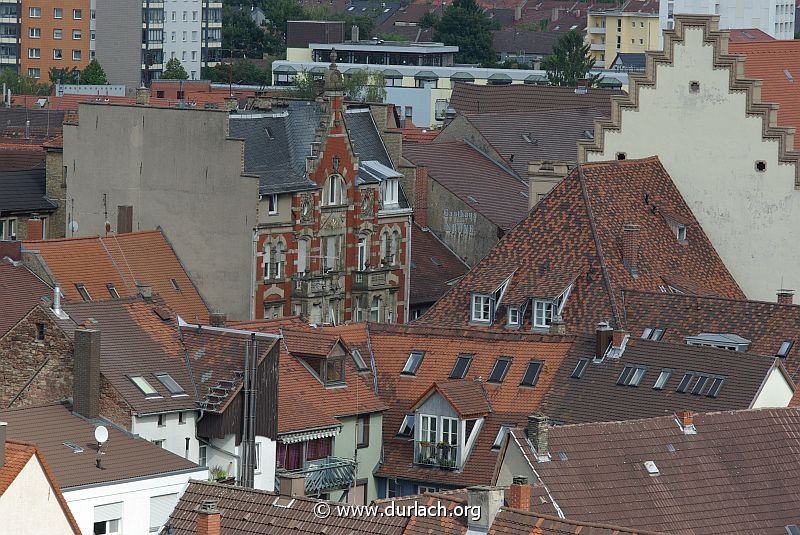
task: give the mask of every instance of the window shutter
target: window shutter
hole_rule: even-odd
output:
[[[178,493],[157,496],[150,497],[150,532],[156,531],[167,522],[178,501]]]
[[[94,507],[94,522],[103,522],[116,519],[121,519],[123,515],[123,502],[116,502],[109,504],[102,505]]]

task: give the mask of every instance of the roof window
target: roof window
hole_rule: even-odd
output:
[[[794,524],[785,526],[788,535],[800,535],[800,528],[797,524]]]
[[[185,390],[168,374],[156,374],[155,376],[169,392],[173,396],[181,396],[186,395]]]
[[[92,301],[92,299],[88,291],[83,283],[76,283],[75,285],[76,289],[84,301]]]
[[[177,291],[180,291],[180,288],[176,279],[175,278],[171,278],[170,281],[171,286]]]
[[[471,319],[473,322],[484,323],[490,323],[491,321],[492,301],[491,296],[484,294],[472,294],[472,302]]]
[[[112,299],[119,299],[120,297],[118,292],[115,287],[113,283],[108,283],[106,286]]]
[[[515,427],[515,424],[507,423],[503,423],[500,428],[492,445],[492,449],[495,450],[500,448],[505,438],[509,431]]]
[[[586,358],[579,359],[577,364],[571,375],[571,379],[572,378],[580,379],[583,375],[588,365],[589,360],[590,359]]]
[[[541,370],[543,366],[543,362],[534,360],[531,360],[528,364],[524,375],[520,383],[520,386],[524,386],[533,387],[537,383]]]
[[[638,365],[626,365],[620,375],[616,384],[619,385],[637,387],[640,383],[646,371],[646,367]]]
[[[411,414],[406,414],[404,417],[400,427],[397,434],[400,436],[410,437],[413,435],[415,418],[413,413]]]
[[[664,368],[666,369],[662,369],[652,389],[658,390],[662,390],[671,376],[673,370]]]
[[[663,337],[665,330],[661,328],[653,327],[645,327],[645,328],[641,337],[643,339],[655,341],[660,341]]]
[[[782,342],[776,356],[782,358],[786,358],[794,343],[792,340],[788,340]]]
[[[679,393],[690,393],[694,395],[704,395],[710,398],[716,398],[724,384],[725,376],[707,374],[707,373],[688,371],[683,377],[676,390]]]
[[[140,391],[144,394],[146,398],[150,398],[161,397],[155,389],[144,377],[140,376],[130,376],[129,378]]]
[[[511,359],[506,357],[499,357],[496,361],[488,379],[488,382],[498,383],[502,383],[510,367],[511,363]]]
[[[369,369],[359,350],[354,348],[351,352],[352,357],[356,365],[357,371],[365,371]]]
[[[401,373],[408,375],[416,375],[418,369],[424,357],[424,351],[411,351],[406,363]]]
[[[457,358],[456,362],[452,371],[449,377],[451,379],[463,379],[466,375],[472,361],[473,355],[467,354],[460,354]]]
[[[73,442],[63,442],[63,445],[67,447],[72,450],[72,452],[77,454],[85,452],[84,451],[84,449],[77,444]]]

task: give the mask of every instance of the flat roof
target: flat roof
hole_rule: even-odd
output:
[[[455,53],[459,51],[458,46],[448,46],[441,43],[420,43],[389,41],[383,42],[370,40],[365,41],[342,43],[310,43],[308,48],[322,50],[355,51],[405,52],[410,53],[429,54],[442,53]]]

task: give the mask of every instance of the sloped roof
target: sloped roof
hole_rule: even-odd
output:
[[[691,296],[682,294],[625,290],[624,295],[624,312],[627,328],[633,336],[640,336],[646,327],[664,329],[663,342],[684,343],[685,338],[703,332],[734,333],[751,341],[748,351],[760,355],[775,356],[785,340],[794,342],[783,363],[792,378],[797,380],[800,366],[800,306],[757,301]]]
[[[800,473],[800,449],[796,430],[800,424],[800,408],[707,413],[694,415],[695,434],[684,434],[673,414],[652,419],[554,427],[549,432],[549,451],[566,453],[566,460],[554,454],[551,462],[536,463],[536,469],[566,517],[578,521],[618,523],[636,528],[673,533],[785,533],[785,526],[800,522],[800,487],[796,484]],[[647,460],[655,463],[659,475],[651,476],[643,465]]]
[[[45,153],[41,146],[19,145],[0,142],[0,170],[5,171],[43,169],[45,165]],[[1,138],[3,141],[7,141]]]
[[[450,141],[441,143],[429,144],[417,143],[404,146],[403,156],[417,166],[424,166],[428,168],[429,179],[434,180],[487,219],[502,229],[510,229],[526,216],[528,209],[528,186],[506,169],[497,164],[468,143],[461,141]]]
[[[541,86],[522,84],[514,84],[498,86],[455,83],[449,105],[461,113],[526,112],[557,109],[571,109],[589,107],[602,110],[604,116],[611,116],[611,97],[625,93],[618,90],[590,88],[586,94],[577,94],[574,88],[550,86]]]
[[[610,67],[611,70],[632,71],[644,71],[646,63],[646,53],[623,53],[621,52],[617,54]]]
[[[106,300],[112,298],[106,285],[113,284],[120,297],[129,297],[137,295],[136,282],[151,285],[153,293],[159,295],[168,306],[188,321],[207,321],[209,310],[164,234],[159,229],[114,235],[24,242],[24,250],[39,252],[67,298],[73,301],[82,301],[75,285],[83,282],[92,300]],[[171,278],[177,283],[178,289],[173,286]]]
[[[517,54],[521,52],[529,54],[533,54],[548,55],[552,54],[553,48],[564,32],[523,30],[511,27],[493,32],[493,48],[495,52],[504,53]]]
[[[0,216],[12,213],[53,212],[59,204],[46,196],[46,177],[44,168],[37,169],[0,171],[0,212]],[[24,225],[25,221],[17,222]]]
[[[762,42],[775,41],[775,38],[758,28],[732,28],[727,30],[729,33],[729,43],[741,43]]]
[[[439,299],[450,287],[449,282],[465,274],[469,269],[465,263],[452,251],[430,230],[421,228],[416,222],[412,224],[412,245],[410,303],[413,305],[423,303],[431,303]]]
[[[484,416],[493,410],[487,398],[486,393],[480,381],[460,379],[456,380],[435,381],[412,406],[409,410],[414,411],[434,392],[438,392],[453,408],[463,418],[471,418]]]
[[[308,330],[292,330],[282,327],[281,332],[284,338],[284,342],[288,350],[292,353],[298,355],[302,355],[315,356],[324,358],[330,354],[334,347],[339,341],[338,337]]]
[[[570,519],[563,519],[556,516],[510,509],[504,509],[498,514],[489,531],[489,535],[568,535],[572,534],[579,535],[620,535],[624,534],[637,535],[656,535],[652,532],[606,524],[581,522]]]
[[[762,80],[761,93],[762,102],[770,102],[779,104],[777,119],[777,125],[796,128],[794,148],[800,150],[800,93],[797,88],[800,83],[800,40],[774,40],[763,42],[730,42],[728,49],[729,53],[745,55],[744,74],[749,78]]]
[[[188,472],[199,472],[205,469],[164,449],[144,439],[133,436],[102,420],[92,422],[73,414],[67,405],[48,405],[40,407],[0,411],[0,419],[8,423],[7,434],[11,438],[35,443],[46,459],[51,470],[62,490],[71,490],[83,486]],[[97,446],[94,436],[95,426],[105,424],[110,435],[102,460],[102,470],[95,466]],[[75,453],[63,442],[72,442],[83,449],[83,453]]]
[[[595,337],[582,336],[578,338],[556,374],[551,388],[540,410],[556,421],[568,424],[603,421],[626,420],[671,414],[681,410],[706,411],[747,409],[751,406],[777,359],[709,347],[692,346],[684,343],[657,342],[638,338],[634,335],[629,339],[620,358],[607,358],[598,364],[592,361],[595,355]],[[677,387],[687,372],[698,372],[725,377],[717,397],[710,397],[705,393],[699,395],[677,392]],[[646,370],[638,386],[617,385],[625,365],[645,366]],[[581,378],[570,377],[581,357],[590,360]],[[673,371],[661,390],[654,389],[655,382],[665,368]]]
[[[53,293],[52,289],[23,265],[16,266],[0,258],[0,300],[3,312],[0,316],[0,338],[4,335],[37,305],[42,304],[46,306],[50,305]],[[48,299],[47,303],[44,299]]]
[[[169,526],[175,528],[175,535],[192,535],[196,533],[197,509],[205,500],[216,500],[221,516],[221,535],[260,534],[277,534],[316,535],[322,533],[333,535],[401,535],[408,520],[400,515],[391,517],[382,515],[340,516],[335,513],[335,505],[331,504],[332,514],[326,518],[320,518],[314,511],[320,500],[302,497],[286,498],[270,492],[199,481],[192,481],[180,499],[168,522]]]
[[[609,318],[616,324],[622,324],[620,292],[624,287],[656,292],[664,285],[663,275],[679,274],[694,282],[703,294],[739,298],[745,297],[724,265],[659,160],[653,158],[607,162],[584,165],[577,168],[532,209],[528,217],[503,237],[487,255],[417,322],[429,325],[466,326],[470,324],[469,298],[472,291],[494,291],[503,279],[513,273],[508,292],[514,292],[517,284],[535,284],[536,279],[544,279],[555,270],[576,277],[573,289],[563,311],[564,320],[569,327],[584,332],[593,332],[596,322]],[[639,259],[637,276],[633,276],[622,263],[623,227],[629,224],[639,225]],[[688,222],[686,243],[679,243],[673,230],[661,214],[661,210],[679,214]],[[501,308],[492,327],[501,328],[504,313]]]

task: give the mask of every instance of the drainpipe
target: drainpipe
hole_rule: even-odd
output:
[[[411,239],[412,227],[413,223],[412,218],[409,214],[407,221],[408,222],[407,249],[406,274],[405,289],[404,323],[408,323],[410,319],[409,317],[410,311],[410,281],[411,275],[410,271],[411,267],[411,253],[412,255],[411,246],[412,248]]]
[[[257,286],[256,281],[256,262],[255,264],[256,256],[258,235],[256,230],[254,227],[253,231],[251,257],[251,285],[250,308],[250,319],[255,319],[255,308],[256,290]]]

